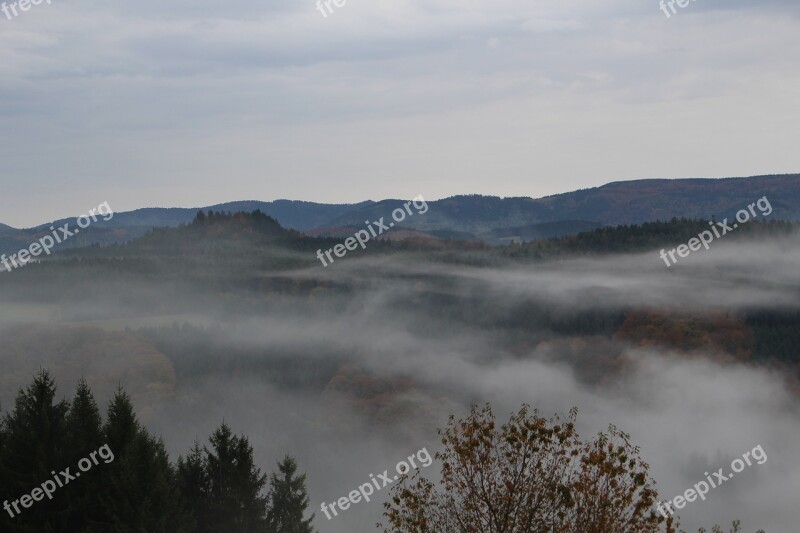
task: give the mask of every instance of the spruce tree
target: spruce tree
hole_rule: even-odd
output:
[[[82,378],[77,385],[76,392],[66,417],[67,434],[66,447],[70,456],[76,462],[105,443],[103,439],[101,415],[96,401],[86,381]]]
[[[120,389],[110,404],[104,429],[105,438],[115,456],[114,462],[96,467],[102,471],[104,488],[101,497],[102,520],[92,531],[105,531],[102,527],[103,523],[116,533],[131,533],[143,531],[150,533],[173,533],[186,531],[184,514],[180,511],[179,498],[174,469],[170,463],[163,441],[152,436],[141,426],[136,418],[129,396]]]
[[[314,533],[311,525],[314,515],[307,519],[303,518],[309,503],[306,486],[306,474],[297,476],[297,462],[289,454],[278,465],[280,475],[274,473],[271,475],[269,496],[270,500],[270,507],[267,519],[267,533]]]
[[[266,484],[266,476],[253,464],[253,451],[247,438],[234,435],[228,425],[224,423],[210,437],[211,449],[206,448],[207,471],[210,489],[209,518],[206,524],[206,531],[235,531],[239,533],[263,532],[266,518],[267,500],[261,493]]]
[[[12,502],[54,477],[52,471],[59,472],[70,465],[63,451],[62,443],[65,437],[65,418],[70,404],[64,400],[55,402],[56,386],[49,372],[42,370],[35,377],[26,390],[19,390],[12,413],[6,415],[3,422],[5,435],[0,460],[0,477],[4,479],[4,490],[3,499]],[[26,532],[55,532],[64,530],[66,507],[63,495],[56,493],[52,500],[45,498],[41,501],[34,502],[30,508],[25,508],[18,504],[20,512],[12,518],[9,512],[3,510],[3,531]]]
[[[181,507],[188,520],[187,524],[192,531],[199,532],[205,531],[210,518],[209,513],[211,492],[207,461],[199,442],[195,441],[194,446],[185,457],[179,457],[177,464],[177,483],[181,498]]]
[[[79,461],[97,450],[105,444],[102,432],[102,423],[99,409],[94,397],[85,380],[81,379],[77,387],[75,396],[66,417],[66,436],[64,444],[65,454],[69,465],[77,465]],[[68,504],[67,531],[82,531],[95,521],[99,502],[99,495],[102,491],[101,478],[96,471],[70,483],[70,489],[63,495]]]

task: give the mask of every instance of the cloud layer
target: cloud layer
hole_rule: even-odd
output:
[[[103,200],[123,210],[149,205],[204,205],[232,199],[285,197],[332,202],[425,194],[427,199],[465,192],[539,196],[618,179],[762,174],[797,170],[796,150],[791,144],[799,111],[793,89],[798,83],[798,6],[791,2],[698,0],[668,20],[654,1],[492,1],[351,0],[324,19],[311,0],[286,2],[246,0],[233,5],[210,2],[110,2],[53,0],[9,20],[0,14],[0,99],[0,177],[4,191],[0,204],[0,220],[18,227],[76,213]]]

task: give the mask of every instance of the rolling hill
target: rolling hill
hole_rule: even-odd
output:
[[[665,180],[658,179],[615,182],[599,187],[575,191],[542,198],[463,195],[428,202],[429,209],[425,214],[408,217],[403,223],[403,228],[429,234],[439,238],[462,240],[481,240],[496,243],[569,235],[600,227],[621,224],[635,224],[678,217],[705,219],[731,217],[736,211],[766,195],[774,209],[769,218],[777,220],[800,220],[800,174],[742,178]],[[363,228],[365,220],[389,219],[392,211],[403,204],[403,200],[388,199],[376,202],[370,200],[354,204],[326,204],[289,200],[232,202],[197,208],[145,208],[118,213],[109,221],[99,221],[78,236],[64,243],[62,248],[126,242],[141,236],[156,227],[173,227],[191,222],[198,210],[232,212],[258,210],[274,218],[284,227],[314,235],[336,235]],[[0,253],[13,253],[48,232],[50,224],[60,225],[72,221],[65,219],[26,229],[16,229],[0,224]]]

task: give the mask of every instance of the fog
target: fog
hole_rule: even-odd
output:
[[[374,530],[390,488],[377,492],[372,503],[359,502],[329,521],[320,511],[320,503],[336,500],[425,446],[432,454],[439,446],[435,428],[445,426],[449,414],[464,415],[471,404],[491,403],[500,421],[526,402],[548,415],[579,407],[579,429],[585,438],[614,424],[631,435],[656,480],[662,500],[674,498],[720,468],[730,471],[730,462],[761,444],[769,460],[749,467],[679,513],[686,531],[741,519],[746,531],[791,532],[800,520],[795,502],[800,473],[796,442],[800,441],[800,416],[789,368],[711,351],[680,352],[634,342],[619,335],[563,334],[524,314],[536,310],[548,318],[592,312],[620,313],[633,309],[670,309],[699,315],[760,309],[797,309],[800,251],[796,237],[772,241],[719,241],[668,268],[655,250],[645,253],[526,263],[496,261],[480,268],[454,264],[418,252],[344,258],[330,266],[279,272],[280,278],[299,284],[313,279],[333,288],[271,294],[253,308],[257,295],[184,286],[164,272],[124,284],[111,278],[97,280],[74,265],[65,266],[64,276],[75,277],[69,287],[36,274],[37,264],[16,281],[6,272],[0,286],[0,362],[3,366],[1,404],[8,409],[16,391],[41,367],[51,368],[66,398],[83,375],[104,405],[119,384],[132,394],[141,420],[156,434],[163,436],[174,460],[224,421],[251,439],[259,466],[270,472],[285,453],[293,454],[307,475],[316,529],[333,533]],[[174,329],[153,328],[185,323],[212,339]],[[374,388],[359,394],[351,383],[364,381]],[[437,463],[423,472],[437,478]],[[281,375],[282,365],[300,364]],[[307,379],[299,385],[286,375]]]

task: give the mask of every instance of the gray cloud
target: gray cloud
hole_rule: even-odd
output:
[[[545,309],[549,317],[572,311],[659,307],[699,313],[760,308],[797,308],[797,240],[770,242],[718,241],[667,269],[656,252],[533,264],[529,267],[466,268],[399,255],[350,257],[329,267],[282,274],[291,282],[319,279],[358,288],[355,293],[267,298],[261,312],[239,316],[214,296],[155,284],[123,286],[93,280],[89,294],[78,286],[56,292],[44,282],[35,293],[4,304],[0,316],[7,342],[0,343],[0,361],[10,382],[18,382],[44,364],[54,368],[64,391],[71,389],[79,374],[103,376],[98,390],[104,402],[119,380],[131,388],[147,425],[166,439],[174,456],[187,450],[195,437],[204,438],[223,419],[252,438],[260,464],[270,469],[274,460],[290,450],[308,473],[314,511],[322,501],[332,501],[426,445],[431,452],[438,446],[434,428],[445,424],[449,413],[463,414],[470,404],[491,401],[500,417],[527,401],[548,414],[580,407],[580,431],[588,436],[613,423],[632,434],[659,485],[663,498],[672,498],[759,444],[770,458],[764,465],[754,466],[684,510],[681,519],[687,531],[740,517],[748,530],[789,531],[800,518],[792,500],[800,475],[794,444],[800,437],[800,412],[782,371],[729,360],[710,347],[695,355],[633,346],[619,339],[563,335],[526,325],[502,326],[522,310]],[[312,370],[334,360],[369,378],[408,384],[407,388],[364,404],[337,393],[330,383],[321,394],[275,384],[271,372],[238,366],[246,362],[270,367],[288,359],[308,359]],[[216,325],[213,352],[218,363],[231,359],[232,370],[183,362],[171,373],[165,357],[135,334],[118,350],[109,331],[175,322]],[[369,505],[357,505],[330,523],[318,512],[318,527],[334,533],[370,530],[382,513],[379,500]],[[31,357],[33,333],[22,335],[9,328],[36,321],[47,325],[51,355]],[[62,335],[75,339],[74,322],[105,330],[102,343],[62,342]],[[179,315],[170,307],[176,304],[192,312]],[[14,386],[7,386],[3,404],[7,406]],[[250,359],[233,359],[243,349]]]
[[[526,2],[510,0],[488,3],[397,1],[374,3],[353,0],[324,20],[310,0],[290,2],[244,2],[225,7],[209,2],[106,4],[84,1],[37,6],[11,22],[0,17],[0,97],[13,104],[0,107],[0,178],[9,195],[0,200],[3,223],[27,226],[61,213],[79,212],[101,198],[124,210],[148,205],[199,205],[234,199],[288,197],[327,201],[403,196],[409,187],[433,198],[464,192],[537,196],[617,179],[756,174],[796,170],[796,156],[790,141],[797,110],[792,90],[798,62],[796,6],[786,2],[721,2],[697,0],[673,19],[665,19],[656,2]],[[158,184],[158,198],[149,191]]]

